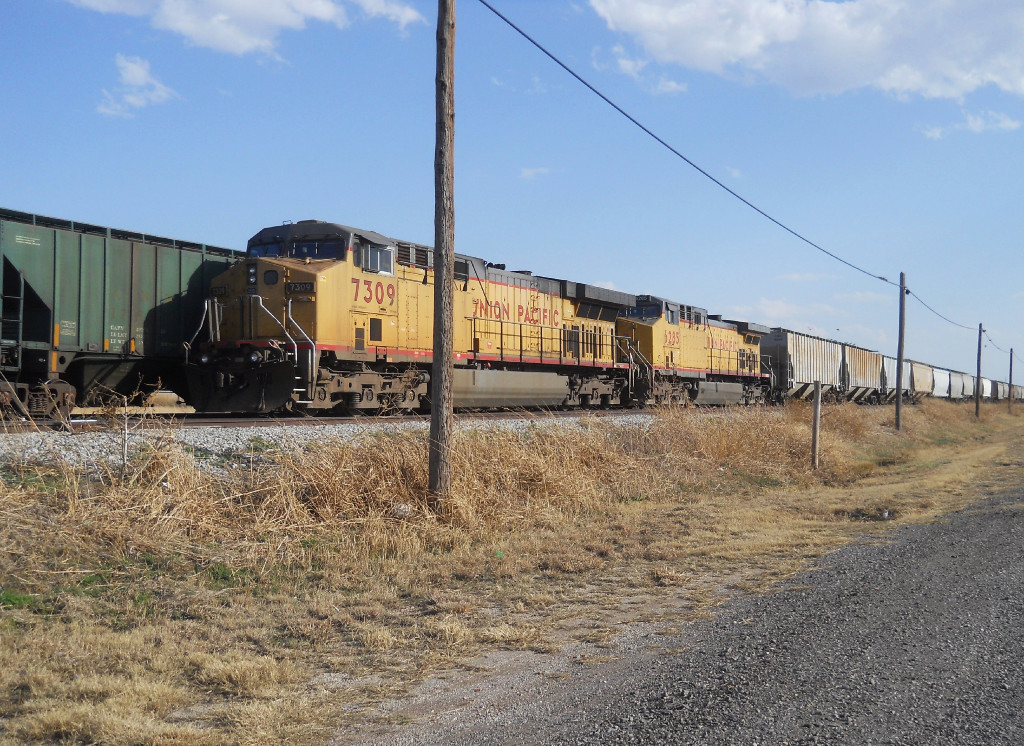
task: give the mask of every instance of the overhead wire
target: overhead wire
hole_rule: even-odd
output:
[[[726,192],[776,225],[805,243],[843,264],[872,278],[898,287],[898,284],[882,276],[869,271],[829,251],[772,216],[726,185],[679,151],[615,103],[581,76],[495,8],[486,0],[478,1],[569,74],[633,124],[661,145]]]
[[[984,336],[995,349],[1003,353],[1011,356],[1020,362],[1021,358],[1016,351],[1011,348],[1009,351],[996,344],[995,342],[989,334],[987,330],[984,330]]]
[[[780,228],[822,253],[856,271],[894,287],[900,287],[899,283],[865,269],[826,249],[785,224],[754,204],[718,179],[667,142],[613,101],[493,6],[488,0],[477,0],[486,8],[551,60],[630,122],[677,157],[730,195]],[[961,324],[944,315],[925,302],[917,293],[907,289],[906,293],[914,298],[929,311],[946,322],[956,327],[967,330],[973,330],[973,326]]]
[[[907,291],[910,296],[914,298],[923,306],[928,310],[951,325],[967,330],[973,330],[974,327],[958,323],[949,318],[937,311],[929,305],[916,293],[908,289]]]

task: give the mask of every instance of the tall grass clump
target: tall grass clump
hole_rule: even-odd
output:
[[[251,562],[267,563],[268,555],[297,547],[312,537],[330,535],[362,554],[431,551],[482,536],[569,524],[586,515],[609,513],[617,504],[716,490],[848,482],[905,451],[907,438],[923,433],[940,442],[971,431],[966,409],[937,401],[906,408],[904,436],[897,436],[891,425],[891,408],[832,405],[823,408],[822,469],[810,470],[810,406],[797,401],[785,407],[708,410],[669,408],[658,410],[645,423],[624,425],[594,417],[566,425],[537,423],[522,427],[461,428],[453,441],[453,491],[441,514],[433,513],[427,490],[427,442],[423,433],[368,431],[358,438],[270,448],[257,459],[238,459],[228,470],[211,468],[170,438],[136,453],[129,472],[122,477],[115,468],[86,470],[55,460],[42,464],[7,464],[1,489],[6,521],[0,524],[0,539],[15,550],[0,556],[0,570],[8,574],[63,570],[68,562],[109,563],[116,557],[164,554],[214,561],[238,551]]]

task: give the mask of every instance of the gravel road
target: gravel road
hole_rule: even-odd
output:
[[[1018,744],[1024,741],[1024,488],[992,495],[976,506],[935,523],[901,528],[885,542],[867,540],[841,548],[773,594],[729,601],[711,619],[687,625],[680,634],[668,636],[637,626],[619,640],[614,661],[564,667],[549,656],[521,656],[515,665],[485,675],[465,675],[439,687],[443,694],[421,692],[404,715],[417,720],[388,733],[364,734],[366,742],[404,744]],[[352,743],[356,734],[339,734],[334,743]]]

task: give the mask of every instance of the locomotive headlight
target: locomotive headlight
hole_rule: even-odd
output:
[[[200,356],[199,360],[200,364],[205,365],[209,363],[210,359],[209,355],[205,354],[204,354]]]
[[[249,358],[250,362],[255,363],[259,362],[261,356],[258,352],[254,351],[250,353]]]
[[[248,268],[248,274],[247,281],[249,285],[257,285],[257,267],[254,265],[250,265]]]

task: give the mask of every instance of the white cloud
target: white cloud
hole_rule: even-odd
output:
[[[979,134],[995,131],[1012,131],[1020,128],[1021,122],[1011,118],[1006,114],[990,111],[973,114],[963,111],[964,121],[946,126],[933,126],[922,128],[921,132],[928,138],[938,140],[954,132],[963,131]]]
[[[156,79],[151,72],[149,62],[138,57],[128,57],[118,54],[115,61],[119,72],[119,86],[112,92],[103,90],[104,98],[97,108],[99,112],[108,115],[129,118],[134,117],[134,111],[152,104],[162,103],[179,96],[176,92]]]
[[[870,291],[860,291],[848,293],[839,293],[834,296],[837,301],[847,301],[856,303],[875,304],[889,304],[898,301],[899,293],[897,289],[895,300],[891,295]]]
[[[840,3],[821,0],[588,0],[610,28],[632,36],[657,61],[720,74],[751,74],[804,94],[831,93],[872,86],[899,96],[914,95],[958,99],[976,89],[990,84],[1013,94],[1024,94],[1024,4],[1002,0],[850,0]]]
[[[687,85],[684,83],[680,83],[662,76],[654,87],[654,92],[659,95],[670,94],[683,93],[687,91]]]
[[[671,95],[687,92],[687,85],[676,81],[663,74],[656,79],[651,75],[644,72],[649,64],[649,60],[631,56],[622,45],[615,45],[610,51],[614,61],[609,61],[607,53],[599,47],[592,50],[591,57],[592,66],[599,71],[605,71],[611,68],[640,82],[645,90],[655,95]]]
[[[531,86],[525,92],[529,95],[541,95],[547,93],[547,89],[542,80],[537,76],[532,76]]]
[[[818,303],[804,305],[781,299],[760,298],[756,304],[753,313],[755,318],[763,319],[763,323],[773,326],[782,326],[799,331],[804,331],[806,327],[815,326],[813,319],[818,320],[829,317],[837,317],[845,315],[842,311],[826,304]]]
[[[65,0],[78,6],[106,13],[119,13],[149,18],[152,26],[180,34],[196,45],[239,55],[254,52],[272,54],[280,30],[301,30],[310,21],[330,23],[345,29],[350,23],[348,8],[355,7],[370,18],[381,17],[393,22],[403,29],[410,24],[426,21],[411,5],[397,0],[309,0]]]
[[[534,179],[536,176],[543,175],[550,173],[550,169],[546,167],[542,167],[538,168],[521,168],[520,178],[526,180]]]
[[[616,60],[619,71],[637,80],[641,72],[648,62],[631,58],[626,54],[625,49],[620,45],[616,45],[612,50]]]
[[[1018,129],[1022,124],[1018,121],[1013,120],[1005,114],[989,111],[985,111],[978,115],[972,115],[965,112],[966,124],[966,129],[975,133],[979,133],[994,130],[1012,131]]]
[[[78,6],[107,13],[123,13],[141,16],[152,10],[154,4],[153,0],[68,0]]]
[[[776,276],[776,281],[801,282],[818,282],[826,280],[830,280],[839,279],[836,275],[805,273],[792,273]]]

